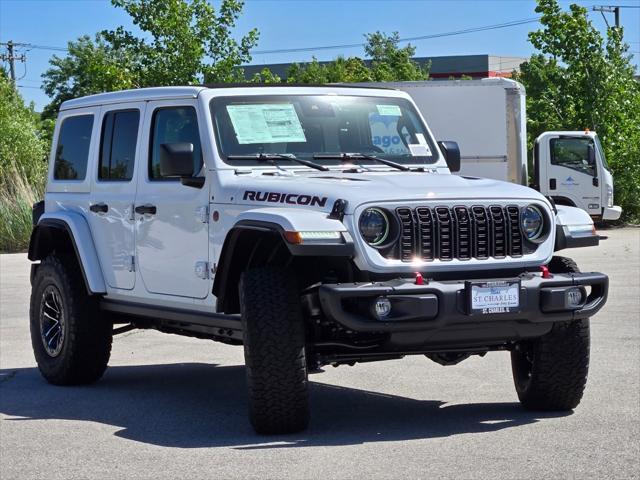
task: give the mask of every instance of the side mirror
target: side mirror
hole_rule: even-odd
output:
[[[193,161],[194,147],[192,143],[165,143],[160,146],[160,174],[164,177],[168,177],[189,178],[193,176]]]
[[[460,172],[461,162],[460,150],[457,142],[453,141],[437,141],[438,145],[442,152],[444,156],[449,169],[452,172]]]

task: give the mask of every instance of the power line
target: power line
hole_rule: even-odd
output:
[[[9,40],[8,42],[1,44],[6,47],[8,53],[4,54],[0,54],[0,61],[7,61],[9,64],[9,71],[11,80],[15,84],[16,79],[15,68],[15,63],[16,61],[24,63],[26,62],[26,56],[23,54],[16,54],[14,49],[16,46],[20,46],[23,44],[17,44]],[[20,78],[24,78],[24,76]],[[25,74],[26,76],[26,69]]]
[[[424,40],[465,34],[499,29],[536,22],[540,19],[540,17],[512,21],[504,23],[464,29],[460,30],[420,36],[403,38],[399,39],[399,42],[406,42]],[[304,52],[313,51],[338,49],[355,48],[364,46],[364,43],[355,43],[349,44],[309,47],[305,47],[284,49],[262,50],[257,50],[250,52],[253,54],[263,54],[286,53]]]

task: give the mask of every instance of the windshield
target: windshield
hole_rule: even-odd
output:
[[[258,162],[246,156],[263,154],[293,155],[297,158],[311,160],[326,165],[340,165],[341,158],[319,158],[323,154],[358,153],[406,164],[431,164],[436,162],[438,153],[433,141],[412,104],[403,98],[326,95],[256,95],[213,98],[211,104],[211,111],[219,152],[225,162],[235,165],[254,165]],[[379,163],[372,159],[358,158],[357,163],[370,165]]]
[[[595,138],[595,142],[601,158],[603,166],[608,172],[610,169],[606,160],[605,154],[602,146],[598,136],[596,134]]]

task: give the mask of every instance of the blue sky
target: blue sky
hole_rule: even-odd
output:
[[[534,0],[247,0],[236,31],[239,36],[255,26],[260,32],[260,41],[256,49],[261,50],[359,43],[365,33],[378,30],[388,32],[398,31],[401,37],[412,37],[494,24],[536,17]],[[0,42],[10,40],[44,46],[65,47],[67,42],[85,34],[92,35],[101,29],[111,29],[121,25],[134,29],[128,17],[121,9],[113,8],[108,0],[0,0]],[[534,23],[507,28],[414,42],[420,56],[476,54],[493,54],[507,56],[529,56],[533,50],[527,40],[527,33],[536,27]],[[39,88],[42,74],[46,69],[51,55],[65,53],[39,49],[26,51],[27,65],[18,63],[16,70],[21,92],[26,100],[35,102],[37,109],[41,109],[49,100]],[[256,54],[252,63],[274,63],[309,60],[313,54],[320,60],[331,59],[339,55],[362,55],[362,48],[341,49],[277,54]],[[640,8],[622,9],[622,24],[625,28],[625,36],[636,56],[634,63],[640,58]],[[578,1],[561,1],[565,8],[571,3],[578,3],[589,8],[593,5],[610,4],[640,6],[640,0],[600,0]],[[591,11],[590,18],[604,32],[605,24],[600,13]],[[609,22],[613,23],[613,14],[606,14]]]

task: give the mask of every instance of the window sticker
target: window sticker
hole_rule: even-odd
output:
[[[398,105],[376,105],[379,114],[383,116],[402,116],[401,109]]]
[[[428,146],[429,145],[413,144],[409,144],[408,146],[412,156],[431,156],[431,152]]]
[[[226,107],[232,123],[239,144],[269,143],[306,142],[306,138],[293,104],[253,104],[251,105],[230,105]]]

